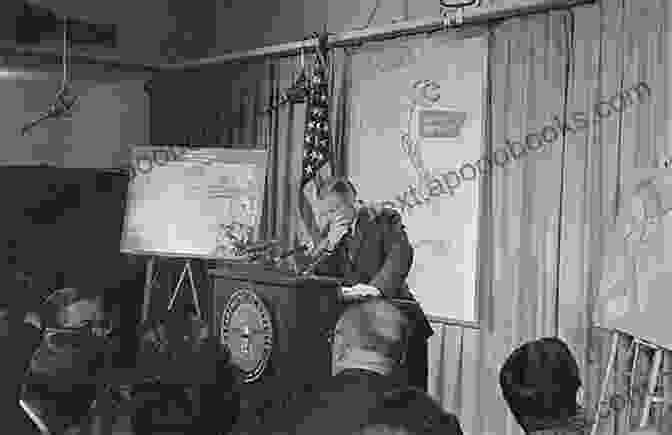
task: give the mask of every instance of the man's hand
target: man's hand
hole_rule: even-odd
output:
[[[331,221],[330,228],[327,236],[328,242],[328,249],[333,249],[348,231],[350,228],[352,222],[341,214],[337,214]]]
[[[343,287],[342,290],[343,296],[346,298],[353,298],[371,296],[381,296],[380,290],[375,287],[365,284],[360,283],[352,287]]]
[[[35,327],[39,329],[41,329],[41,321],[39,315],[34,312],[30,312],[26,314],[24,321],[25,323],[30,324]]]

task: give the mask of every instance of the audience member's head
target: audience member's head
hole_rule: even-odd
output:
[[[581,408],[577,402],[577,394],[581,386],[578,366],[568,346],[562,341],[556,338],[544,338],[523,344],[507,358],[500,372],[500,385],[505,399],[521,427],[528,433],[547,429],[585,426],[585,419],[581,418]]]
[[[461,435],[462,433],[459,423],[456,417],[444,411],[439,404],[426,393],[413,387],[409,387],[387,392],[381,405],[374,409],[369,416],[367,424],[361,429],[358,435],[409,435],[424,434]]]
[[[334,332],[332,350],[332,373],[336,374],[345,369],[350,368],[370,369],[388,374],[401,359],[405,350],[405,338],[407,334],[408,323],[404,316],[398,309],[388,302],[377,299],[352,305],[347,308],[337,323]]]
[[[63,288],[52,293],[46,300],[45,312],[42,313],[48,324],[55,322],[54,326],[61,327],[77,327],[81,326],[87,322],[101,320],[103,315],[102,299],[100,296],[88,295],[76,288]]]

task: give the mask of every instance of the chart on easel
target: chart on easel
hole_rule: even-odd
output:
[[[264,192],[267,154],[265,150],[253,149],[186,148],[168,147],[136,147],[132,149],[133,161],[132,176],[129,186],[127,206],[121,246],[122,252],[143,255],[152,255],[185,258],[228,259],[232,260],[245,258],[241,247],[258,240],[260,217]],[[164,155],[173,157],[157,161],[158,157]]]

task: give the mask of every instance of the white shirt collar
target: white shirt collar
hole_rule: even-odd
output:
[[[340,368],[339,372],[346,369],[361,369],[375,372],[382,375],[387,375],[391,373],[395,365],[393,360],[384,357],[374,352],[366,350],[354,348],[349,350],[344,360],[338,363]]]

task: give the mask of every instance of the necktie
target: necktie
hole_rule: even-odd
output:
[[[348,261],[351,265],[354,263],[353,253],[354,249],[353,250],[354,240],[354,231],[352,225],[348,230],[348,231],[344,237],[344,247],[346,252],[346,256]]]

